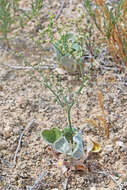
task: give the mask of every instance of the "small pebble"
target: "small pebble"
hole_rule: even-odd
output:
[[[5,140],[1,140],[0,143],[0,150],[3,150],[7,148],[7,144]]]
[[[113,151],[113,145],[112,144],[110,145],[105,146],[104,151],[107,153],[109,153]]]
[[[123,147],[124,143],[121,141],[116,141],[116,146]]]
[[[9,126],[6,126],[3,132],[3,134],[5,138],[6,139],[10,137],[11,135],[12,130],[13,132],[13,128]]]
[[[90,190],[97,190],[96,187],[91,187]]]

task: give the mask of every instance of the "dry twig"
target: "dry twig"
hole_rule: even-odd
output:
[[[47,173],[48,172],[44,172],[40,175],[39,175],[38,179],[34,182],[36,183],[31,187],[29,187],[29,190],[35,190],[41,182],[43,178]]]
[[[110,177],[113,181],[119,188],[119,190],[122,190],[123,188],[117,181],[109,172],[103,171],[98,173],[100,174],[104,174],[106,176]]]
[[[97,119],[101,122],[103,127],[104,127],[105,133],[105,134],[107,137],[108,139],[109,137],[109,128],[106,121],[106,115],[104,109],[103,96],[101,91],[99,91],[98,94],[98,101],[100,106],[101,112],[103,116],[104,117],[100,116],[97,116]]]
[[[66,178],[63,184],[63,189],[66,190],[67,189],[68,179],[69,178]]]
[[[62,2],[60,8],[57,13],[56,16],[56,20],[57,20],[62,12],[64,5],[66,0],[62,0]]]
[[[21,144],[22,138],[26,130],[28,130],[32,125],[35,121],[34,118],[32,121],[28,123],[28,124],[21,134],[19,140],[17,148],[14,155],[14,165],[16,165],[16,162],[17,154],[21,146]]]
[[[24,66],[26,67],[22,66],[14,66],[7,64],[2,64],[2,66],[11,68],[13,70],[32,70],[37,69],[42,70],[49,69],[53,69],[56,67],[54,66],[45,65],[41,66],[30,67]]]

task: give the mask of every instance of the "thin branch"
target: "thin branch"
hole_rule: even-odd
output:
[[[42,80],[43,85],[49,89],[53,94],[56,98],[57,101],[62,108],[64,108],[64,104],[61,100],[59,96],[55,91],[55,89],[54,91],[49,83],[48,85],[48,81],[46,77],[43,77],[45,76],[41,73],[43,72],[40,72],[40,70],[33,68],[38,72],[39,72],[42,77],[43,81]]]
[[[123,188],[116,180],[110,173],[109,176],[119,188],[120,190],[124,189]]]
[[[56,15],[56,20],[57,20],[62,12],[62,11],[64,7],[65,1],[67,0],[62,0],[61,6],[60,7]]]
[[[66,190],[67,189],[68,181],[69,177],[65,179],[63,183],[63,189]]]
[[[123,188],[117,181],[109,172],[103,171],[102,172],[98,172],[98,173],[103,174],[106,176],[109,176],[113,181],[119,188],[119,190],[122,190]]]
[[[57,94],[51,87],[47,82],[44,82],[45,87],[47,87],[53,94],[56,98],[59,104],[63,109],[64,107],[64,106],[63,102],[62,102]]]
[[[16,163],[17,153],[18,153],[21,146],[21,144],[22,138],[26,130],[28,130],[28,128],[30,128],[35,121],[34,118],[32,121],[28,123],[28,124],[21,134],[19,140],[17,148],[15,152],[14,159],[13,163],[14,161],[14,165],[16,165]]]
[[[23,67],[19,66],[14,66],[7,64],[1,64],[2,66],[12,68],[10,69],[17,70],[32,70],[37,69],[41,70],[50,69],[54,69],[55,67],[47,65],[44,65],[39,67],[39,66],[34,67],[30,67],[24,66],[26,67],[22,66]]]
[[[44,172],[40,175],[39,176],[37,180],[36,180],[33,186],[28,189],[32,190],[35,190],[41,182],[43,178],[47,173],[48,172]]]

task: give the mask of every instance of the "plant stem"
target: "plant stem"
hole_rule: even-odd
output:
[[[88,75],[89,71],[88,72],[85,77],[84,75],[83,71],[84,73],[82,66],[80,64],[81,75],[82,83],[80,87],[77,91],[76,94],[79,95],[84,87],[85,87],[86,84],[85,84],[88,79],[89,79]]]
[[[44,77],[42,73],[40,72],[42,71],[40,71],[34,67],[33,68],[33,69],[40,73],[41,76],[43,80],[42,82],[44,86],[48,88],[53,94],[56,98],[57,101],[62,108],[64,108],[64,104],[61,100],[57,94],[52,88],[50,84],[48,84],[46,77]]]
[[[71,105],[67,105],[67,112],[68,122],[69,126],[71,129],[72,130],[71,118],[70,113],[71,109],[74,104],[74,100],[73,99]]]
[[[60,99],[59,97],[51,87],[45,80],[44,84],[53,94],[56,98],[61,107],[64,108],[64,104]]]

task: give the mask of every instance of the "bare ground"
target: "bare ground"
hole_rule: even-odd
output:
[[[90,136],[99,142],[101,146],[101,152],[97,154],[92,154],[85,162],[87,170],[83,172],[73,170],[69,172],[68,176],[62,175],[56,164],[56,160],[52,156],[40,135],[43,128],[51,128],[55,126],[62,128],[67,125],[67,121],[64,112],[56,102],[55,98],[50,91],[41,84],[41,77],[36,71],[22,69],[25,65],[24,60],[34,66],[41,62],[42,59],[45,60],[45,64],[54,64],[52,57],[54,54],[52,50],[46,54],[28,38],[31,31],[33,32],[34,24],[28,23],[32,28],[26,26],[18,38],[11,41],[13,51],[6,50],[2,44],[0,51],[1,57],[0,61],[1,65],[0,74],[0,157],[0,190],[29,190],[33,186],[40,175],[44,172],[46,172],[40,184],[32,189],[58,190],[62,190],[66,189],[71,190],[108,190],[127,189],[127,75],[126,70],[122,71],[115,63],[107,57],[103,57],[104,65],[97,65],[90,73],[89,80],[79,96],[77,104],[75,104],[72,110],[71,115],[73,126],[83,131],[83,135],[84,141],[86,136]],[[104,99],[104,108],[108,125],[111,126],[109,130],[110,134],[108,140],[105,135],[103,127],[101,125],[97,128],[88,123],[86,119],[93,119],[100,115],[101,112],[97,97],[98,91],[102,92]],[[65,88],[71,83],[73,87],[73,91],[79,87],[79,83],[75,77],[63,72],[61,75],[63,79],[62,83]],[[44,13],[50,9],[53,10],[61,4],[56,1],[47,2],[43,8]],[[29,125],[31,121],[33,121],[29,128],[25,130],[21,142],[21,146],[17,152],[16,163],[14,166],[14,156],[23,130]],[[42,70],[42,74],[47,72],[47,76],[58,75],[58,69],[52,70]],[[68,2],[61,16],[62,19],[70,9],[70,5]],[[16,56],[11,52],[23,52],[21,57]],[[74,6],[80,6],[79,2]],[[72,17],[76,13],[72,11]],[[17,67],[23,67],[18,70]],[[99,57],[97,62],[100,62]]]

